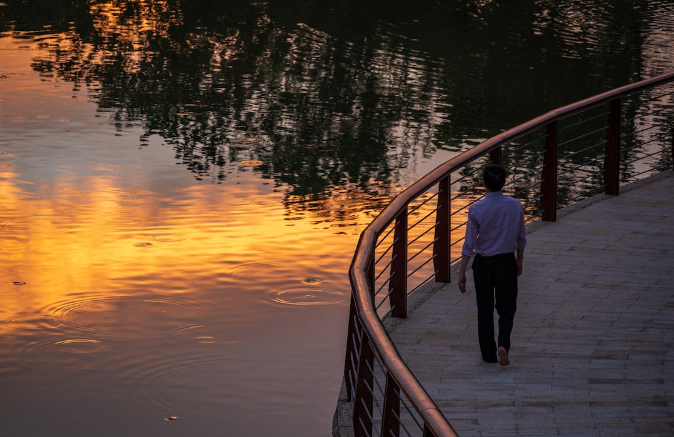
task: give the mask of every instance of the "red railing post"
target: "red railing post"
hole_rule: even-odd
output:
[[[542,216],[542,221],[556,221],[557,199],[557,180],[558,164],[557,160],[558,150],[558,128],[557,121],[554,120],[547,124],[546,131],[545,151],[544,152],[541,188],[541,199],[540,204],[543,211]]]
[[[408,224],[407,206],[398,216],[395,221],[394,240],[392,251],[392,260],[390,269],[391,277],[389,284],[389,296],[391,308],[391,315],[394,317],[406,318],[407,314],[407,246]]]
[[[671,150],[671,155],[672,161],[673,163],[674,164],[674,126],[672,129],[671,135],[672,133]],[[674,169],[674,165],[673,166],[673,170]]]
[[[387,374],[383,412],[382,427],[380,435],[383,436],[399,437],[400,433],[400,424],[399,420],[400,414],[400,388],[390,374]]]
[[[436,437],[435,435],[426,424],[424,424],[423,435],[423,437]]]
[[[361,330],[361,340],[358,364],[358,377],[356,385],[356,391],[353,410],[353,426],[356,436],[372,436],[372,431],[373,397],[372,393],[374,381],[372,370],[374,363],[374,354],[367,336],[366,330]]]
[[[490,155],[490,163],[493,164],[502,165],[502,147],[499,146],[499,147],[491,151],[489,155]]]
[[[368,267],[367,272],[370,289],[370,296],[373,307],[375,304],[375,285],[376,271],[375,254],[373,249],[373,251]]]
[[[609,110],[607,132],[607,141],[605,147],[604,172],[605,194],[614,196],[619,194],[620,147],[620,132],[621,102],[619,97],[610,101],[609,106]]]
[[[437,197],[437,205],[435,235],[435,240],[433,252],[435,257],[433,259],[436,282],[445,283],[450,283],[451,251],[451,186],[450,175],[440,180]]]
[[[356,332],[358,328],[356,320],[357,316],[357,308],[355,302],[355,298],[352,292],[352,294],[349,315],[346,350],[344,373],[344,380],[346,387],[348,401],[352,400],[354,393],[352,393],[352,384],[355,384],[357,377],[356,373],[357,369],[354,365],[355,361],[355,351],[359,349]]]

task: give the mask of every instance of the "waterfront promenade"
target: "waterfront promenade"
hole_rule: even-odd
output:
[[[461,295],[454,280],[435,293],[409,315],[391,334],[400,353],[460,436],[673,436],[674,429],[674,173],[667,172],[622,188],[620,197],[598,196],[561,211],[557,223],[532,223],[529,229],[510,356],[511,365],[506,367],[480,362],[477,340],[476,312],[472,272],[468,272],[468,293]]]

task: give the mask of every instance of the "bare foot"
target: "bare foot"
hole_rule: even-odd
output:
[[[501,366],[507,366],[510,364],[508,354],[505,348],[503,347],[499,347],[498,350],[498,361]]]

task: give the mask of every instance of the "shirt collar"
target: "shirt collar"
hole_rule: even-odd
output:
[[[500,191],[490,191],[485,193],[485,197],[492,197],[501,196],[502,194],[502,192]]]

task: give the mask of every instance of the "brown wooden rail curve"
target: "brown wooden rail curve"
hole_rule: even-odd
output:
[[[468,151],[442,164],[416,182],[392,200],[362,233],[349,271],[352,293],[352,303],[350,316],[345,375],[345,380],[349,399],[358,398],[361,392],[367,394],[362,387],[367,386],[372,393],[371,370],[363,376],[357,369],[366,369],[361,363],[354,363],[353,357],[357,356],[357,361],[362,361],[376,353],[385,369],[387,381],[385,408],[390,393],[403,392],[423,421],[423,436],[449,437],[457,435],[453,428],[404,362],[386,331],[377,313],[373,291],[374,252],[380,234],[405,211],[411,202],[443,180],[447,180],[452,173],[481,157],[499,150],[504,145],[545,126],[553,133],[554,153],[546,152],[546,163],[543,167],[542,205],[547,202],[547,212],[543,214],[543,220],[555,221],[557,177],[556,168],[552,171],[549,159],[557,160],[556,143],[556,122],[562,119],[606,103],[611,105],[611,115],[617,110],[619,116],[621,98],[628,95],[674,81],[674,72],[612,90],[578,102],[556,109],[493,137]],[[372,398],[354,402],[353,421],[357,436],[370,435],[368,429],[372,430]],[[618,195],[618,166],[609,155],[605,162],[606,194]],[[620,142],[619,127],[610,114],[607,134],[607,143]],[[435,275],[438,282],[449,282],[450,256],[442,258],[444,276]],[[386,410],[381,419],[384,424],[390,418]],[[388,431],[394,435],[399,435],[399,424],[395,424],[397,431]],[[400,406],[388,406],[397,412]],[[350,385],[349,378],[355,378],[355,382]],[[674,140],[671,151],[674,157]],[[546,189],[545,183],[553,185]],[[361,383],[361,378],[366,378],[365,383]],[[389,381],[393,388],[389,389]],[[615,130],[611,132],[612,124]]]

